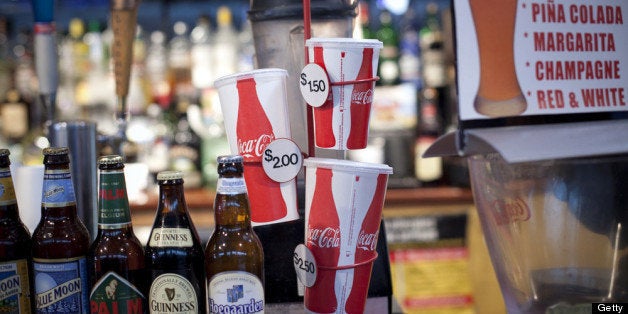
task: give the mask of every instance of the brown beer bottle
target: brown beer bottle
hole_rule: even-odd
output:
[[[156,174],[159,186],[159,201],[155,219],[146,248],[146,264],[150,274],[150,287],[148,297],[150,313],[205,313],[205,285],[204,252],[196,229],[189,215],[184,195],[183,173],[179,171],[163,171]]]
[[[102,156],[98,161],[99,173],[98,219],[98,229],[97,236],[89,250],[91,287],[90,300],[91,313],[147,313],[146,289],[147,285],[144,250],[141,243],[133,232],[128,199],[124,174],[124,164],[121,156],[114,155]]]
[[[205,263],[208,301],[207,302],[208,313],[223,313],[227,310],[240,313],[264,313],[264,259],[262,246],[251,225],[249,204],[246,186],[243,176],[243,158],[238,155],[218,157],[218,179],[214,204],[215,230],[207,244],[205,252]]]
[[[70,312],[75,313],[89,313],[87,258],[90,241],[88,230],[78,216],[77,211],[76,199],[69,164],[69,150],[65,147],[59,148],[47,148],[43,149],[44,177],[43,182],[41,219],[34,231],[32,238],[33,244],[32,249],[36,299],[36,313]]]
[[[33,312],[34,308],[31,299],[33,290],[32,257],[31,253],[32,243],[30,233],[27,228],[20,219],[18,206],[10,169],[9,149],[0,149],[0,278],[6,288],[1,290],[9,292],[0,294],[0,308],[2,312],[19,313]]]

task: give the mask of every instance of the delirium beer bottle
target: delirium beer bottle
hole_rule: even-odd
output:
[[[89,250],[90,266],[91,291],[90,296],[91,313],[147,313],[146,293],[147,281],[145,274],[145,258],[143,246],[133,232],[124,174],[124,165],[122,157],[116,155],[102,156],[98,161],[100,173],[99,177],[98,232],[96,238]]]
[[[41,219],[33,233],[33,244],[32,248],[36,299],[36,313],[70,312],[75,313],[89,313],[88,290],[87,256],[90,240],[87,229],[77,214],[76,198],[73,186],[69,164],[69,150],[65,147],[58,148],[47,148],[43,149],[44,161],[44,171]]]
[[[219,176],[214,204],[215,224],[215,229],[206,247],[205,254],[205,263],[207,283],[207,307],[209,313],[223,313],[227,309],[234,310],[239,313],[264,313],[264,280],[263,251],[260,242],[251,226],[249,205],[246,186],[243,177],[243,160],[240,155],[218,157],[218,172]]]
[[[21,221],[10,169],[9,149],[0,149],[0,274],[1,287],[6,287],[0,295],[0,310],[12,313],[27,313],[33,311],[31,299],[33,285],[31,248],[32,244],[30,233],[25,225]]]
[[[206,309],[205,302],[205,283],[204,254],[198,234],[188,212],[184,196],[183,173],[179,171],[163,171],[158,173],[157,178],[159,186],[159,201],[155,219],[146,249],[146,264],[150,272],[151,285],[148,296],[150,313],[205,313]]]

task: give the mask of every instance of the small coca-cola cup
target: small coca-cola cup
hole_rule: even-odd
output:
[[[324,158],[309,158],[304,161],[306,172],[305,234],[305,245],[311,252],[316,262],[316,280],[312,286],[306,288],[304,302],[307,310],[316,313],[363,313],[367,295],[373,263],[377,256],[376,248],[388,177],[392,172],[392,168],[386,165]]]
[[[325,103],[313,109],[313,122],[315,142],[315,146],[321,148],[341,150],[366,148],[367,143],[370,117],[380,49],[383,47],[382,42],[372,39],[334,38],[312,38],[305,41],[308,48],[309,63],[314,63],[322,67],[327,73],[331,90]]]
[[[262,166],[262,156],[266,147],[273,141],[280,138],[290,138],[290,127],[288,115],[286,85],[287,71],[282,69],[268,68],[237,73],[219,78],[214,84],[218,91],[222,111],[224,119],[225,130],[231,153],[242,155],[244,160],[244,176],[247,187],[251,211],[251,219],[254,226],[295,220],[299,218],[297,209],[296,184],[296,179],[280,182],[275,181],[268,176]]]

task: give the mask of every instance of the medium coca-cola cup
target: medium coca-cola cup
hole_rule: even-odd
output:
[[[316,279],[313,285],[305,289],[304,303],[307,310],[316,313],[363,313],[366,301],[373,263],[377,257],[376,248],[388,177],[392,172],[392,168],[386,165],[324,158],[309,158],[304,161],[306,171],[305,212],[305,244],[311,252],[316,263]]]
[[[305,41],[308,48],[309,63],[315,63],[322,67],[327,73],[332,90],[324,104],[313,109],[313,122],[315,142],[315,147],[340,150],[355,149],[364,149],[367,145],[370,115],[379,57],[379,52],[383,45],[381,41],[369,39],[334,38],[312,38]]]
[[[267,175],[262,166],[262,155],[267,145],[276,139],[283,138],[290,138],[290,127],[288,115],[286,86],[287,70],[270,68],[243,72],[219,78],[214,84],[218,91],[222,111],[224,118],[225,130],[230,147],[231,153],[242,155],[244,160],[244,176],[247,187],[251,211],[251,219],[254,226],[294,220],[299,218],[297,209],[296,184],[296,179],[283,182],[276,182]]]

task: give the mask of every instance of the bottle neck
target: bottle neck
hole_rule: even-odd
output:
[[[118,170],[101,170],[100,174],[98,212],[98,223],[99,229],[122,229],[131,226],[131,218],[125,180],[123,168]]]
[[[159,184],[160,188],[159,197],[159,209],[161,213],[173,212],[186,213],[186,205],[184,195],[184,189],[182,183],[172,183],[168,181]]]
[[[0,168],[0,184],[4,189],[0,196],[0,219],[14,219],[19,218],[18,208],[17,203],[15,191],[11,175],[10,168],[6,167],[7,168]]]
[[[241,176],[235,176],[233,177],[220,177],[218,180],[214,207],[215,213],[215,223],[217,228],[251,228],[251,224],[249,204],[246,186],[244,180]]]
[[[53,165],[45,165],[42,194],[42,216],[49,216],[68,215],[73,217],[77,215],[76,204],[76,198],[74,188],[70,171],[69,164],[51,164]]]

